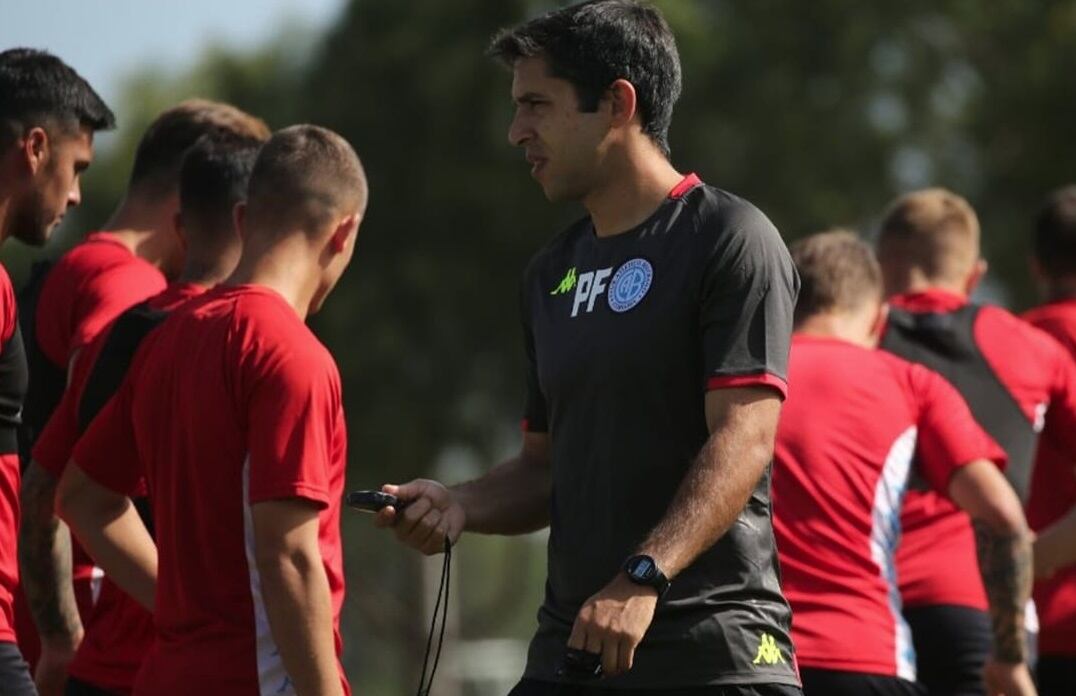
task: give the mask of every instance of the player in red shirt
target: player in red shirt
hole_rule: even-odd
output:
[[[1028,505],[1028,521],[1039,536],[1035,543],[1036,583],[1034,597],[1040,625],[1038,649],[1037,679],[1042,696],[1069,696],[1076,687],[1076,530],[1076,453],[1057,446],[1051,437],[1053,426],[1048,423],[1036,458]],[[1071,185],[1054,192],[1036,219],[1033,270],[1046,303],[1023,315],[1027,321],[1055,337],[1071,355],[1076,356],[1076,186]]]
[[[250,171],[261,143],[258,139],[205,135],[186,154],[180,174],[180,211],[176,230],[184,242],[185,262],[180,278],[161,293],[122,314],[75,357],[67,390],[34,447],[33,460],[58,479],[66,466],[79,436],[118,386],[142,337],[176,307],[225,279],[234,270],[242,247],[231,215],[236,204],[244,200]],[[81,694],[126,694],[131,692],[135,676],[154,638],[152,616],[104,577],[99,596],[86,622],[85,635],[70,666],[66,696]]]
[[[150,125],[138,145],[126,196],[107,224],[63,256],[43,277],[38,276],[19,297],[24,314],[34,319],[25,326],[31,377],[24,418],[21,447],[25,458],[61,396],[72,358],[122,311],[164,290],[167,276],[174,278],[183,262],[183,250],[174,223],[178,207],[178,173],[183,156],[201,135],[226,132],[265,140],[269,131],[263,122],[229,105],[193,99],[165,111]],[[72,570],[67,570],[70,540],[52,511],[56,477],[32,461],[25,470],[22,494],[23,516],[20,551],[24,588],[35,622],[43,638],[41,663],[35,671],[39,687],[48,696],[64,678],[82,633],[81,619],[87,615],[100,580],[95,580],[93,563],[75,544]],[[70,574],[74,579],[73,590],[59,580]]]
[[[847,696],[926,693],[915,681],[915,652],[902,614],[894,556],[901,536],[899,511],[914,468],[935,490],[969,512],[976,524],[982,576],[992,588],[995,658],[986,669],[991,692],[1013,696],[1035,693],[1023,655],[1023,616],[1030,589],[1030,535],[1017,497],[995,465],[1006,456],[976,423],[959,393],[938,374],[874,348],[885,323],[880,270],[868,246],[846,232],[829,232],[799,241],[791,250],[802,280],[789,368],[790,393],[783,410],[777,436],[773,485],[774,522],[785,593],[793,609],[793,635],[806,696]]]
[[[94,131],[114,127],[114,115],[87,82],[59,59],[45,52],[21,48],[0,52],[0,242],[13,237],[35,246],[43,245],[68,208],[80,202],[79,176],[92,161]],[[19,328],[14,291],[6,271],[0,266],[0,684],[6,694],[35,693],[17,642],[26,633],[27,619],[18,587],[17,544],[19,509],[20,468],[16,435],[28,379],[26,358]]]
[[[353,150],[340,136],[316,126],[295,126],[276,133],[261,150],[252,172],[247,203],[236,211],[245,246],[236,272],[224,283],[176,311],[141,344],[122,387],[81,438],[58,486],[57,507],[81,540],[119,586],[154,613],[158,637],[136,680],[134,694],[344,694],[348,689],[339,664],[339,614],[344,592],[339,519],[346,454],[346,434],[339,376],[333,359],[302,321],[322,304],[350,260],[366,199],[365,175]],[[147,534],[129,497],[137,494],[145,477],[158,545]]]
[[[1041,439],[1076,454],[1076,366],[1056,340],[1001,308],[969,302],[968,297],[987,269],[979,250],[979,224],[973,209],[963,198],[941,188],[909,193],[893,202],[883,218],[878,244],[879,258],[892,308],[881,347],[927,366],[948,379],[964,397],[977,421],[1006,451],[1009,463],[1005,473],[1021,500],[1026,502],[1036,446]],[[919,678],[934,693],[982,693],[981,668],[989,652],[990,620],[986,612],[987,597],[975,571],[976,549],[968,518],[941,496],[913,484],[903,514],[905,535],[897,558],[906,618],[911,626],[919,660]]]

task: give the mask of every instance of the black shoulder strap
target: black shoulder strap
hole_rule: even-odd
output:
[[[29,462],[32,448],[37,436],[44,427],[61,398],[66,384],[66,366],[56,366],[44,355],[37,340],[36,327],[36,315],[41,291],[48,274],[55,264],[53,260],[41,260],[33,264],[28,280],[17,295],[19,320],[29,374],[29,380],[18,431],[19,454],[23,469]]]
[[[969,304],[953,312],[935,313],[917,313],[894,308],[890,310],[888,326],[881,344],[882,348],[908,360],[922,364],[946,378],[964,398],[977,422],[1004,448],[1009,460],[1006,475],[1021,499],[1026,500],[1037,439],[1034,425],[985,359],[975,339],[974,326],[980,310],[978,305]]]
[[[83,389],[78,406],[78,430],[83,433],[95,417],[119,388],[127,372],[138,346],[148,333],[163,321],[168,313],[152,309],[144,302],[127,310],[118,317],[105,339],[105,343],[91,370]]]

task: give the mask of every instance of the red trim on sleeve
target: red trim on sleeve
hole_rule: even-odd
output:
[[[779,392],[782,399],[787,398],[788,386],[786,381],[770,373],[759,373],[757,374],[721,376],[715,376],[708,379],[707,384],[707,390],[756,386],[763,386],[772,388]]]
[[[681,198],[689,191],[702,183],[697,174],[693,173],[689,173],[669,192],[668,197],[674,200]]]

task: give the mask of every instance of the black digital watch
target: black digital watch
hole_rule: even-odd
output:
[[[631,583],[651,587],[655,589],[660,600],[669,588],[670,582],[663,572],[659,569],[653,558],[647,555],[638,555],[630,557],[625,563],[623,569]]]

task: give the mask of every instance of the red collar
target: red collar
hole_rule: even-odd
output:
[[[668,194],[668,198],[675,200],[681,198],[692,189],[702,183],[697,174],[693,173],[688,173]]]
[[[892,296],[887,300],[892,306],[912,312],[947,312],[956,310],[968,304],[967,297],[950,291],[938,288],[931,288],[924,291],[905,293]]]

